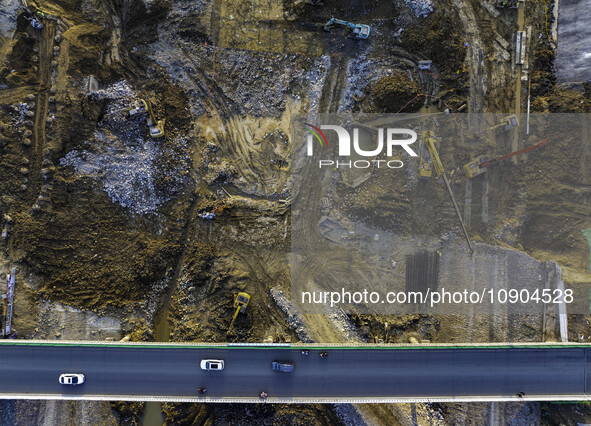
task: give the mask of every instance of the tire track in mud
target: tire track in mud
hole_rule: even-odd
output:
[[[250,273],[254,287],[254,293],[252,288],[248,290],[254,295],[265,294],[265,304],[269,306],[270,300],[270,289],[277,284],[277,280],[270,275],[267,270],[261,259],[261,255],[259,251],[254,252],[253,248],[245,248],[241,246],[236,246],[232,252],[247,268]],[[275,324],[285,325],[285,318],[277,309],[257,309],[255,312],[263,318],[257,320],[269,327]],[[257,300],[253,298],[253,303]]]
[[[32,156],[31,160],[31,167],[29,179],[29,194],[27,198],[31,204],[39,193],[42,183],[41,172],[43,157],[43,152],[46,141],[46,131],[47,119],[49,107],[48,103],[51,86],[53,51],[53,44],[56,28],[56,21],[45,19],[39,46],[39,91],[36,97],[35,121],[34,122],[31,152]]]
[[[308,289],[308,283],[319,273],[325,272],[325,265],[329,263],[335,266],[344,262],[337,256],[331,259],[331,248],[323,236],[319,234],[318,225],[321,215],[321,198],[323,197],[329,172],[314,166],[310,163],[307,170],[303,173],[304,179],[296,196],[296,204],[299,208],[299,212],[293,212],[296,217],[292,216],[292,223],[297,223],[292,234],[292,248],[307,253],[312,249],[317,253],[323,253],[321,262],[316,256],[307,256],[304,263],[297,266],[298,276],[293,276],[294,263],[292,265],[292,285],[300,289]],[[332,56],[329,70],[323,86],[319,104],[319,114],[337,113],[340,103],[344,84],[347,82],[348,64],[348,59],[344,57]],[[301,218],[296,215],[303,215]]]
[[[485,89],[486,85],[484,69],[484,55],[482,47],[482,42],[473,9],[470,3],[465,0],[454,0],[453,3],[463,24],[468,46],[467,52],[467,60],[469,64],[470,72],[470,98],[469,102],[470,108],[470,112],[483,112]]]
[[[195,211],[198,203],[199,198],[195,196],[189,209],[187,219],[182,232],[180,251],[172,278],[167,290],[165,291],[159,308],[155,311],[153,328],[154,330],[154,336],[156,341],[170,341],[170,330],[168,320],[171,300],[174,293],[178,286],[180,276],[184,263]]]
[[[252,151],[247,148],[252,147],[252,138],[242,121],[241,115],[234,101],[227,97],[222,90],[216,83],[215,80],[207,76],[203,70],[196,64],[191,56],[183,48],[181,51],[185,57],[192,65],[196,75],[187,74],[188,77],[203,94],[208,97],[210,105],[213,107],[223,126],[223,141],[228,142],[221,145],[222,150],[232,158],[239,158],[243,159],[243,167],[238,168],[239,174],[247,181],[257,181],[263,188],[266,186],[264,180],[249,164],[258,163],[263,166],[258,159],[252,157]],[[243,173],[248,170],[248,174]]]
[[[33,84],[35,85],[23,86],[19,87],[10,89],[2,89],[0,92],[0,104],[5,104],[11,102],[16,98],[26,98],[30,94],[34,94],[38,93],[40,86],[39,84]]]
[[[316,167],[309,167],[306,173],[304,174],[305,178],[301,185],[299,193],[297,195],[299,206],[306,206],[311,209],[311,216],[304,221],[309,224],[313,224],[314,229],[310,229],[306,234],[308,244],[312,244],[312,236],[318,236],[318,231],[316,225],[320,218],[320,202],[322,195],[323,183],[326,177],[326,171]],[[340,102],[343,86],[347,80],[347,67],[348,61],[343,57],[332,57],[329,71],[322,89],[322,92],[319,103],[319,114],[332,113],[337,113]]]

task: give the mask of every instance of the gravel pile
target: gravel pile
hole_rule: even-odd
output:
[[[408,6],[417,17],[427,17],[433,10],[433,0],[405,0],[406,5]]]
[[[308,333],[302,319],[297,310],[285,296],[281,290],[271,289],[270,292],[272,297],[279,307],[288,317],[288,324],[296,333],[301,341],[305,343],[312,343],[314,342]]]
[[[123,80],[103,90],[99,90],[90,94],[109,101],[103,119],[98,125],[93,138],[86,142],[87,149],[71,151],[59,161],[62,166],[74,168],[75,173],[81,176],[90,176],[100,180],[111,200],[135,214],[155,213],[161,205],[168,201],[181,188],[188,169],[188,156],[178,148],[188,145],[180,135],[169,144],[165,139],[151,139],[147,134],[145,114],[129,117],[126,109],[140,98]]]
[[[0,34],[5,37],[11,39],[16,29],[16,25],[18,13],[18,11],[20,4],[19,0],[0,0]]]

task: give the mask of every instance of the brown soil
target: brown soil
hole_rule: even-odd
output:
[[[398,75],[388,76],[383,78],[377,83],[373,89],[373,96],[379,112],[390,113],[396,113],[403,109],[407,113],[415,112],[419,110],[423,104],[423,100],[420,96],[420,88],[419,84],[411,80],[407,74],[399,74]]]
[[[468,40],[453,2],[436,1],[436,12],[420,20],[390,2],[348,0],[319,7],[305,5],[297,21],[283,20],[284,1],[270,2],[255,12],[243,2],[132,1],[127,3],[65,0],[54,2],[30,1],[31,11],[42,10],[63,20],[43,19],[46,27],[61,34],[58,43],[48,31],[36,32],[21,14],[14,40],[1,40],[0,84],[7,86],[0,93],[0,215],[9,214],[14,222],[3,255],[32,275],[39,285],[28,287],[22,299],[33,305],[47,300],[121,316],[131,341],[155,339],[154,316],[170,293],[170,338],[175,341],[225,342],[297,341],[297,335],[269,293],[272,287],[289,293],[290,211],[280,202],[290,198],[289,121],[292,113],[335,112],[347,89],[348,67],[358,58],[368,58],[369,67],[355,75],[360,93],[365,90],[380,111],[397,112],[410,101],[404,112],[417,111],[424,103],[425,85],[406,77],[417,59],[432,59],[435,65],[430,87],[452,111],[477,97],[490,111],[508,111],[514,99],[514,77],[495,53],[491,38],[495,31],[508,41],[516,30],[510,10],[492,23],[480,2],[468,1],[478,22],[473,22],[484,41],[483,68],[475,74],[466,60]],[[534,153],[492,171],[491,222],[474,221],[468,230],[475,239],[523,249],[541,259],[556,259],[564,266],[567,279],[585,283],[589,248],[579,231],[587,225],[591,193],[586,189],[591,181],[583,141],[575,147],[555,134],[543,154]],[[86,91],[91,74],[104,89],[124,79],[138,96],[145,94],[153,101],[154,116],[165,119],[166,137],[152,141],[161,153],[155,161],[154,192],[167,197],[152,213],[135,214],[109,197],[102,183],[103,174],[85,175],[59,162],[72,152],[97,154],[101,131],[118,150],[134,128],[149,142],[144,118],[120,120],[123,130],[109,127],[111,100]],[[458,226],[444,189],[435,179],[407,185],[408,175],[392,170],[375,175],[353,192],[340,186],[335,193],[353,207],[342,212],[353,220],[372,216],[374,226],[404,234],[416,233],[435,238]],[[176,424],[306,424],[338,424],[340,420],[331,406],[166,404],[164,408],[169,421]],[[459,320],[415,315],[401,316],[351,316],[364,341],[452,340]],[[544,39],[533,44],[532,107],[535,111],[588,112],[591,102],[588,86],[556,88],[552,74],[553,47]],[[443,141],[440,154],[448,171],[455,170],[477,155],[505,152],[509,147],[506,140],[482,139]],[[345,37],[343,31],[322,32],[321,26],[332,16],[373,25],[370,43]],[[122,424],[135,424],[144,404],[112,404]],[[253,296],[245,314],[240,314],[228,335],[235,292],[246,291]],[[543,10],[540,2],[527,5],[534,34],[538,34]],[[36,333],[31,315],[21,315],[23,336]],[[572,333],[589,335],[584,318],[572,318]],[[392,411],[380,406],[373,411],[385,422],[396,423]],[[452,179],[453,193],[464,194],[466,180],[457,174]],[[36,114],[28,123],[19,117],[19,102]],[[319,341],[337,334],[318,324]],[[474,90],[474,81],[487,82],[487,95]],[[31,147],[22,143],[29,128]],[[392,34],[404,26],[400,41]],[[394,75],[384,76],[383,69],[395,69]],[[214,211],[213,220],[199,216]],[[376,79],[373,66],[382,73]]]

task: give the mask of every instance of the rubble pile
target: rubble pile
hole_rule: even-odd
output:
[[[129,118],[126,111],[138,97],[125,81],[121,81],[104,90],[91,92],[91,96],[108,99],[108,103],[105,114],[99,123],[92,139],[85,143],[88,149],[70,151],[60,161],[61,166],[72,167],[78,176],[90,176],[101,180],[104,189],[112,200],[134,214],[155,213],[159,207],[170,199],[181,187],[188,170],[188,157],[181,149],[187,143],[178,135],[170,145],[161,140],[154,140],[146,136],[145,113]]]
[[[20,4],[19,0],[0,0],[0,34],[7,38],[12,38],[13,34],[16,29],[17,14]]]
[[[433,10],[433,0],[405,0],[406,5],[408,6],[417,17],[421,17],[426,18]]]
[[[287,316],[288,326],[294,330],[301,341],[305,343],[312,343],[313,341],[311,337],[308,333],[301,317],[297,310],[286,297],[281,290],[271,289],[270,292],[274,301]]]

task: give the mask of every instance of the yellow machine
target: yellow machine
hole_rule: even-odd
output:
[[[500,129],[503,131],[507,131],[512,129],[518,126],[519,122],[516,115],[509,115],[511,116],[504,117],[501,121],[501,123],[491,127],[487,130],[495,130]]]
[[[483,173],[487,170],[487,167],[493,166],[504,160],[539,148],[545,145],[549,142],[549,138],[545,138],[536,144],[530,146],[514,152],[505,155],[497,156],[491,159],[487,156],[481,156],[473,160],[464,166],[464,170],[468,178],[471,178],[479,175]]]
[[[425,139],[430,154],[431,160],[436,172],[437,177],[442,177],[455,210],[456,214],[469,247],[471,253],[473,249],[469,237],[462,218],[454,196],[451,187],[435,145],[436,140],[431,131]]]
[[[428,178],[432,178],[432,162],[431,158],[427,144],[427,139],[435,137],[433,131],[422,131],[423,140],[425,141],[420,153],[419,173],[419,177]]]
[[[138,99],[140,100],[138,101],[132,105],[128,111],[129,118],[130,117],[132,117],[136,115],[145,113],[148,109],[146,101],[142,99]]]
[[[244,313],[247,307],[250,300],[250,295],[244,292],[240,292],[235,295],[234,302],[234,308],[236,308],[231,322],[228,330],[228,334],[232,333],[234,323],[239,313]]]
[[[164,130],[164,126],[165,120],[156,120],[153,112],[151,103],[148,97],[146,95],[146,102],[148,109],[149,114],[146,118],[151,138],[159,138],[165,136]]]
[[[480,166],[488,161],[488,156],[481,156],[462,166],[468,178],[472,178],[481,174],[485,172],[486,168]]]

